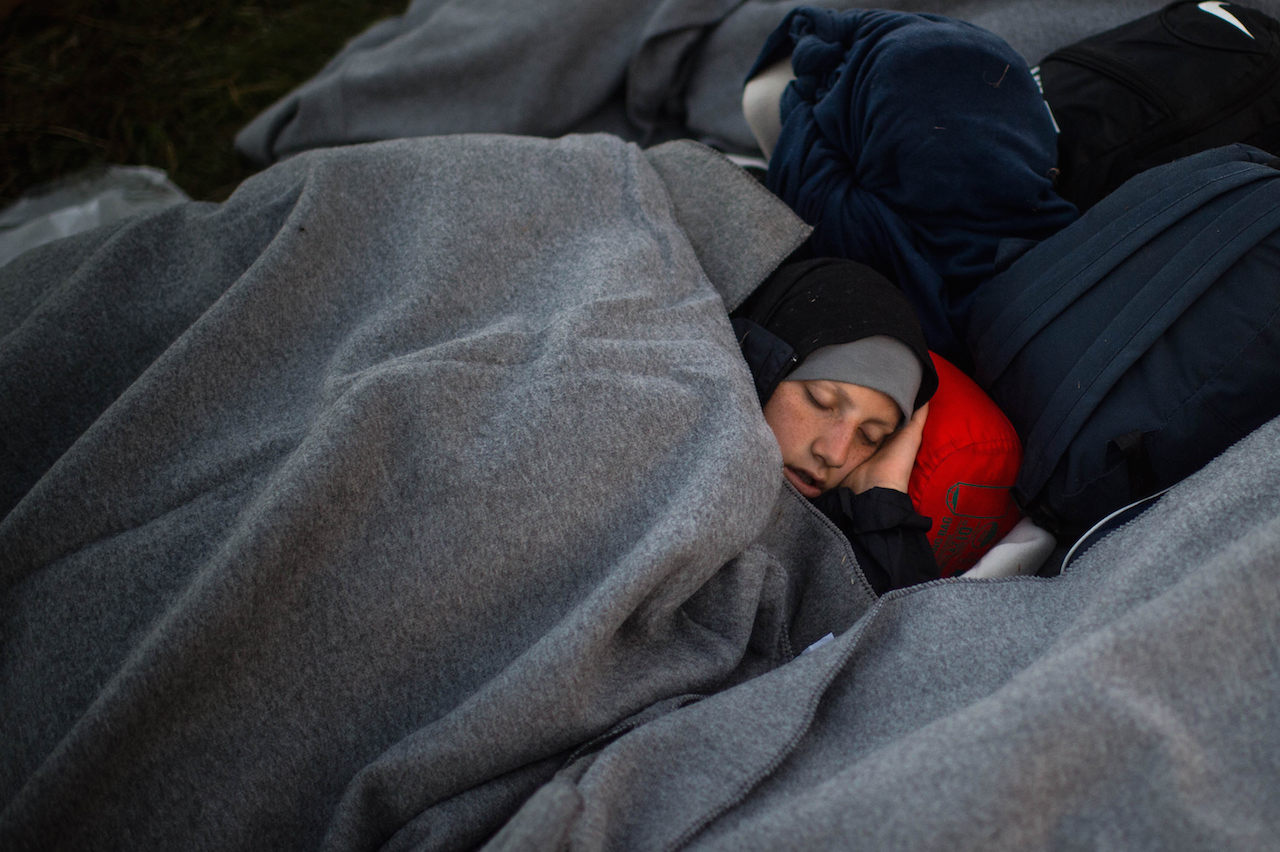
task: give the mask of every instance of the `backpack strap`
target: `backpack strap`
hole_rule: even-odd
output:
[[[1254,246],[1280,228],[1280,179],[1280,171],[1261,166],[1269,180],[1248,191],[1170,258],[1124,309],[1104,329],[1054,391],[1042,413],[1027,434],[1027,455],[1016,486],[1020,494],[1027,497],[1037,494],[1084,423],[1111,388],[1192,303]]]
[[[1095,232],[1082,243],[1069,249],[1046,269],[1034,264],[1015,264],[1005,276],[1026,276],[1027,281],[1001,281],[1001,291],[1016,295],[973,344],[978,382],[988,388],[995,384],[1024,347],[1071,304],[1148,242],[1215,198],[1250,183],[1275,178],[1278,170],[1266,165],[1234,159],[1207,169],[1187,161],[1188,173],[1170,186],[1111,220],[1102,202],[1081,223],[1096,222]]]

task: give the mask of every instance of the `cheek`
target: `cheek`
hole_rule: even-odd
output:
[[[849,460],[846,466],[846,470],[851,470],[869,459],[876,451],[876,447],[867,445],[857,442],[851,449],[849,455]]]
[[[785,458],[788,454],[791,441],[786,421],[776,416],[770,416],[770,411],[766,408],[765,413],[766,422],[770,428],[779,447],[782,451]]]
[[[794,460],[805,444],[804,438],[803,417],[795,410],[795,406],[787,404],[788,400],[775,393],[763,410],[765,419],[772,432],[785,460]]]

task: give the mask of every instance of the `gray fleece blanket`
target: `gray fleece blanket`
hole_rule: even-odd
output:
[[[392,142],[300,154],[250,180],[223,206],[194,203],[36,248],[0,271],[0,418],[5,514],[0,524],[0,848],[7,849],[864,849],[1269,849],[1280,829],[1280,421],[1264,427],[1052,579],[944,580],[875,600],[842,536],[780,479],[779,459],[725,315],[807,232],[786,208],[720,155],[689,141],[642,151],[613,137],[455,137]]]
[[[759,154],[741,111],[741,88],[766,37],[801,0],[471,0],[413,0],[403,15],[380,22],[351,41],[318,75],[284,97],[239,132],[236,148],[262,166],[304,149],[384,139],[469,132],[493,132],[554,136],[570,132],[605,131],[646,144],[680,136],[696,138],[732,153]],[[966,20],[997,33],[1033,65],[1054,49],[1161,8],[1165,0],[826,0],[806,4],[834,8],[882,8],[943,14]],[[1280,18],[1280,0],[1252,0],[1246,4]]]
[[[942,581],[889,594],[836,640],[758,678],[675,711],[566,766],[523,807],[486,849],[931,850],[1272,850],[1280,838],[1280,421],[1271,422],[1165,496],[1159,503],[1088,550],[1059,577]]]
[[[463,847],[490,833],[564,754],[659,700],[716,689],[788,659],[803,588],[752,543],[774,516],[781,462],[725,314],[807,235],[807,228],[742,170],[694,142],[644,152],[611,136],[550,140],[459,136],[305,154],[247,181],[225,205],[190,204],[36,248],[0,270],[2,499],[0,848],[377,848],[417,819],[441,845]],[[839,596],[815,599],[823,631],[848,625],[873,597],[837,539],[820,543],[843,563]],[[760,609],[772,627],[757,635]]]

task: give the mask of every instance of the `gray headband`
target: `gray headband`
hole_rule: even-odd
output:
[[[829,380],[864,386],[882,392],[894,400],[906,420],[914,410],[914,401],[919,390],[922,376],[922,367],[912,350],[900,341],[887,335],[875,335],[847,343],[822,347],[812,352],[796,369],[786,376],[785,380]]]

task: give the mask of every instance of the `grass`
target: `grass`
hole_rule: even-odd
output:
[[[151,165],[164,169],[192,198],[221,201],[254,169],[231,148],[235,133],[264,108],[315,73],[351,38],[376,20],[403,12],[409,0],[92,0],[19,0],[0,25],[0,205],[10,202],[25,189],[90,166],[105,164]]]

